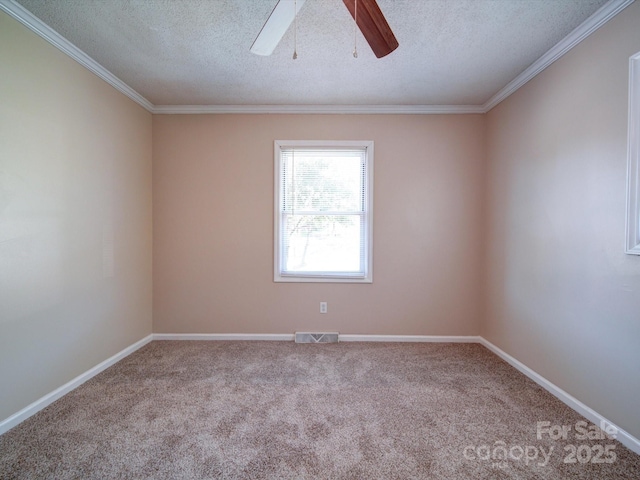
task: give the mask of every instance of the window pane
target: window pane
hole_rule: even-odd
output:
[[[283,152],[284,211],[291,213],[300,212],[359,212],[363,211],[364,179],[364,151],[348,151],[300,150],[296,149]]]
[[[320,273],[343,272],[355,274],[364,274],[362,267],[363,255],[362,220],[361,215],[291,215],[283,214],[283,273],[304,272],[316,272]]]

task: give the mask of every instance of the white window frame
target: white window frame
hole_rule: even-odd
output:
[[[305,282],[328,283],[373,283],[373,201],[374,145],[373,141],[351,141],[275,140],[274,145],[274,282]],[[281,149],[297,148],[354,148],[366,150],[366,160],[365,201],[364,215],[365,221],[364,258],[366,263],[364,276],[341,276],[337,275],[329,276],[325,275],[319,276],[302,274],[294,275],[289,274],[283,275],[281,271],[281,257],[282,245],[280,234],[281,213],[280,209],[283,191],[280,184],[281,156]]]
[[[640,255],[640,130],[640,52],[630,57],[629,72],[629,113],[628,136],[627,195],[626,242],[626,254]]]

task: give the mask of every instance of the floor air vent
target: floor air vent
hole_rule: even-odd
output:
[[[338,332],[324,332],[318,333],[296,332],[295,337],[295,343],[333,343],[338,342]]]

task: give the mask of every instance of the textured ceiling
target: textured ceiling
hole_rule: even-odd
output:
[[[298,17],[298,60],[292,60],[294,31],[291,27],[271,57],[262,57],[250,53],[249,49],[277,0],[17,0],[20,4],[155,105],[482,105],[602,6],[607,0],[377,0],[400,44],[399,48],[387,57],[376,59],[360,33],[357,37],[359,57],[352,57],[354,38],[353,21],[341,0],[307,0]]]

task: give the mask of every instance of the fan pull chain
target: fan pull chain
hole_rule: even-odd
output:
[[[357,16],[358,0],[355,0],[354,21],[354,47],[353,56],[354,58],[358,58],[357,45]]]
[[[297,52],[297,0],[294,0],[294,50],[293,57],[294,61],[298,57]]]

